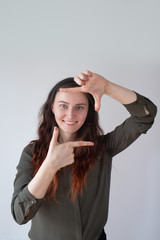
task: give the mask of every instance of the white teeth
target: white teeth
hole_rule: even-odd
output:
[[[77,122],[73,121],[75,122],[65,121],[65,123],[70,124],[75,124]]]

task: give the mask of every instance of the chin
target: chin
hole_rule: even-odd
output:
[[[66,129],[62,129],[64,132],[72,134],[76,133],[79,129],[71,130]]]
[[[73,128],[71,129],[70,127],[66,127],[62,126],[64,127],[60,127],[62,131],[67,133],[74,134],[75,133],[79,130],[81,126],[79,127]]]

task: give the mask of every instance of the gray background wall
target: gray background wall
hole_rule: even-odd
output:
[[[19,158],[23,148],[29,141],[36,138],[37,120],[38,110],[45,100],[50,89],[57,81],[69,76],[74,76],[87,69],[100,74],[114,82],[134,90],[149,97],[159,106],[160,100],[160,85],[159,81],[160,73],[160,50],[159,46],[160,40],[160,20],[159,16],[160,4],[159,0],[138,0],[132,1],[128,0],[83,0],[79,1],[75,0],[61,1],[47,0],[43,1],[39,0],[0,0],[0,95],[1,99],[0,104],[1,118],[0,130],[1,136],[0,140],[1,152],[0,185],[1,193],[0,201],[1,205],[0,212],[0,240],[7,240],[20,239],[26,240],[30,223],[24,226],[19,226],[13,221],[10,211],[10,204],[13,188],[13,183]],[[125,151],[115,157],[113,165],[110,201],[109,219],[106,228],[109,240],[160,240],[159,220],[160,210],[160,193],[159,184],[160,178],[159,169],[160,165],[159,160],[160,153],[159,136],[160,131],[158,114],[154,126],[148,133],[144,135]],[[102,107],[100,111],[101,124],[106,132],[112,130],[116,125],[121,123],[128,115],[123,106],[111,99],[105,96],[102,101]]]

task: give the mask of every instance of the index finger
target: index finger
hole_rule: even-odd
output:
[[[82,92],[82,91],[81,87],[75,87],[71,88],[60,88],[59,91],[62,92],[74,92],[72,93],[78,92]]]
[[[70,143],[73,147],[77,147],[88,146],[94,146],[94,143],[89,141],[76,141],[74,142],[70,142]]]

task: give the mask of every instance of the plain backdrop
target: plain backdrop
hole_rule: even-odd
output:
[[[13,183],[16,172],[16,167],[23,149],[31,140],[36,138],[39,109],[46,99],[49,91],[55,83],[64,78],[77,75],[87,69],[102,75],[116,83],[134,90],[150,98],[156,105],[160,107],[160,50],[159,46],[160,40],[160,0],[154,0],[109,0],[44,0],[0,0],[0,122],[0,149],[1,156],[0,179],[0,240],[27,240],[27,234],[31,223],[21,226],[15,223],[11,215],[10,205],[13,189]],[[158,112],[154,126],[146,134],[142,136],[126,150],[115,157],[113,163],[108,224],[105,227],[109,240],[160,240],[160,234],[160,190],[159,186],[160,178],[160,143],[159,139],[160,129]],[[105,133],[112,130],[129,116],[124,107],[120,104],[105,95],[102,100],[102,106],[100,112],[100,121]]]

